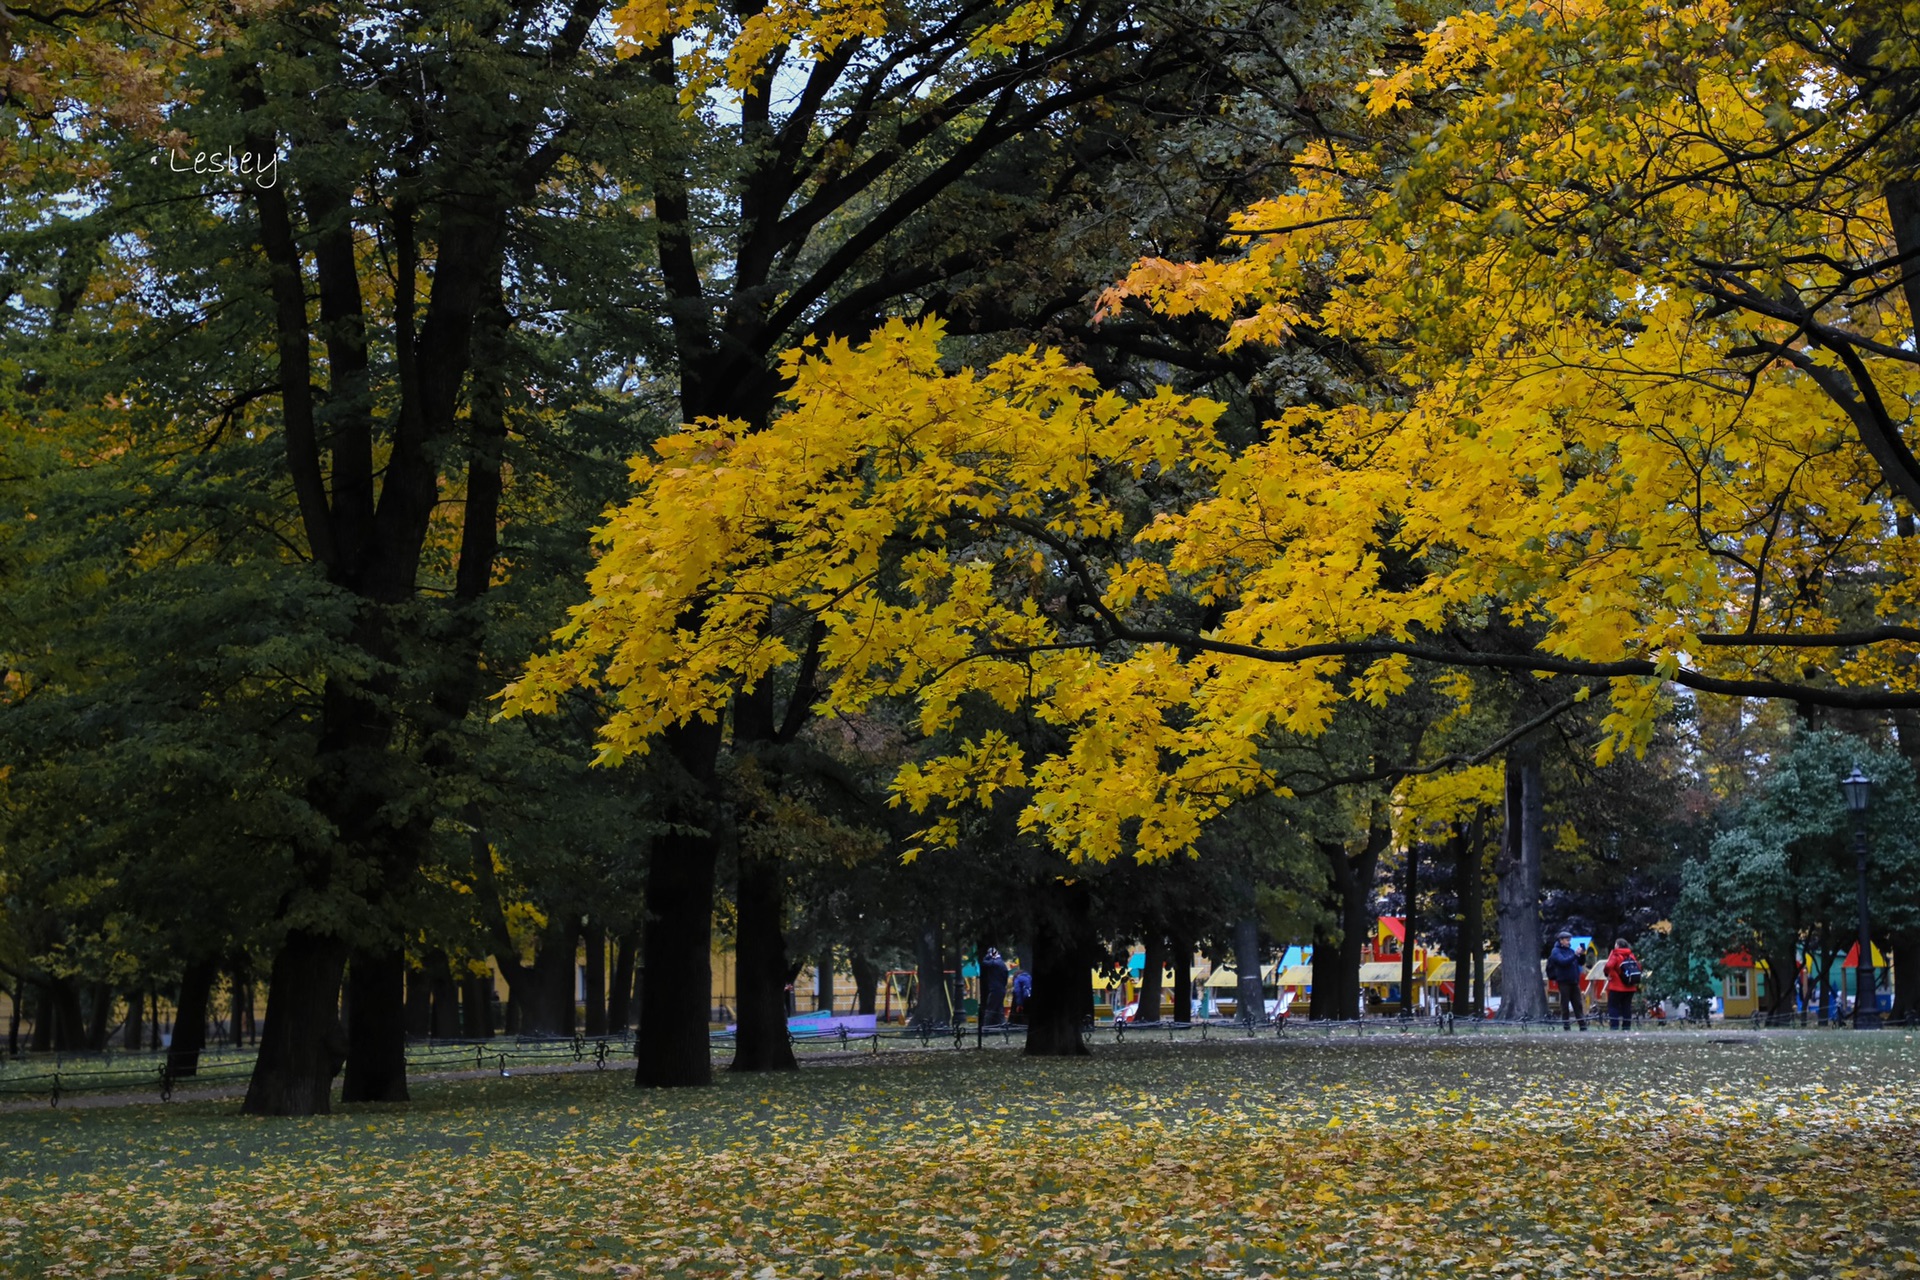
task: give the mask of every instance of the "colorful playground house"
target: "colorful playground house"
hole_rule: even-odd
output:
[[[1766,961],[1756,961],[1744,948],[1721,957],[1720,998],[1725,1017],[1731,1018],[1751,1017],[1763,1011],[1772,975]],[[1829,1005],[1826,1016],[1835,1017],[1841,1000],[1855,997],[1860,948],[1856,941],[1845,956],[1833,962],[1828,973]],[[1893,1007],[1888,959],[1876,943],[1872,947],[1872,963],[1876,971],[1875,1002],[1884,1013]],[[1805,984],[1793,1003],[1793,1009],[1814,1012],[1819,1000],[1818,975],[1807,971],[1814,958],[1803,952],[1799,959]]]
[[[1415,1014],[1449,1013],[1455,1009],[1469,975],[1457,972],[1454,960],[1414,943],[1411,993],[1400,990],[1406,925],[1400,917],[1380,917],[1362,949],[1359,977],[1365,1007],[1347,1015],[1389,1016],[1400,1012],[1409,993]],[[849,1008],[796,1014],[791,1020],[796,1034],[828,1036],[872,1034],[875,1023],[904,1022],[915,1002],[918,974],[912,970],[893,970],[882,978],[876,1015],[854,1015]],[[1091,971],[1096,1017],[1100,1022],[1170,1020],[1174,1012],[1174,972],[1163,968],[1158,1018],[1136,1006],[1143,987],[1144,950],[1135,946],[1122,969]],[[1289,945],[1278,963],[1262,966],[1261,979],[1265,1017],[1272,1019],[1304,1012],[1313,987],[1313,946]],[[1723,955],[1712,1013],[1735,1019],[1752,1017],[1763,1009],[1771,976],[1766,965],[1742,950]],[[1232,965],[1212,965],[1197,955],[1192,966],[1191,1016],[1196,1019],[1237,1019],[1239,976]],[[1859,946],[1834,961],[1829,974],[1830,1014],[1854,993]],[[960,970],[961,1013],[969,1021],[978,1017],[979,971],[977,961],[968,959]],[[1605,960],[1596,946],[1582,986],[1589,1008],[1604,1006],[1606,986]],[[1892,1006],[1887,956],[1875,945],[1871,958],[1880,975],[1876,998],[1883,1012]],[[1482,957],[1488,989],[1488,1017],[1498,1008],[1499,953]],[[1818,981],[1807,978],[1804,997],[1795,999],[1795,1010],[1817,1004]],[[1592,937],[1575,937],[1574,949],[1584,952],[1595,943]],[[852,994],[850,978],[836,982],[843,1001]],[[1546,992],[1557,1007],[1557,989],[1549,980]]]

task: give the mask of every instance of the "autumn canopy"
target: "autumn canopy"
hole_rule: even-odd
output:
[[[1912,449],[1920,387],[1920,10],[1903,3],[1370,0],[455,0],[205,5],[112,0],[0,8],[0,584],[0,969],[22,1052],[166,1046],[166,1081],[192,1074],[208,1033],[257,1040],[246,1110],[292,1116],[408,1098],[409,1045],[450,1039],[631,1040],[639,1086],[709,1085],[715,1072],[794,1069],[795,1018],[846,1011],[925,1034],[998,1024],[992,953],[1032,980],[1019,1025],[1029,1054],[1078,1057],[1097,1016],[1195,1026],[1225,989],[1245,1024],[1458,1014],[1547,1022],[1549,930],[1646,947],[1641,1009],[1730,1001],[1725,955],[1753,956],[1755,1015],[1828,1018],[1875,991],[1836,963],[1852,945],[1920,965],[1920,464]],[[1879,798],[1856,819],[1834,784],[1858,768]]]

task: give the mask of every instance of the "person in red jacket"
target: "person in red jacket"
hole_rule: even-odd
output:
[[[1626,940],[1618,938],[1605,964],[1607,984],[1608,1024],[1610,1029],[1627,1030],[1631,1028],[1633,999],[1638,992],[1641,975],[1641,965]]]

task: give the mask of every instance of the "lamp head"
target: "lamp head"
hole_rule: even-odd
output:
[[[1856,813],[1864,812],[1868,807],[1872,782],[1856,764],[1850,775],[1839,781],[1849,810]]]

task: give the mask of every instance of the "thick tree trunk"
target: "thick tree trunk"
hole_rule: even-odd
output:
[[[1529,1021],[1546,1019],[1548,1012],[1539,963],[1543,954],[1540,910],[1543,852],[1543,786],[1539,743],[1524,742],[1509,750],[1506,766],[1506,833],[1498,866],[1498,918],[1501,946],[1501,1020]]]
[[[111,986],[105,982],[95,982],[89,985],[87,1019],[85,1037],[86,1050],[90,1052],[105,1052],[113,999]]]
[[[1406,852],[1404,887],[1402,958],[1400,984],[1402,1017],[1411,1017],[1414,1011],[1414,944],[1418,922],[1417,906],[1419,887],[1419,843],[1410,839]]]
[[[32,989],[34,997],[33,1028],[30,1040],[30,1051],[38,1053],[51,1051],[53,1044],[53,1023],[52,1002],[49,985],[44,983],[35,983]]]
[[[1313,937],[1312,984],[1309,1001],[1309,1018],[1313,1020],[1339,1019],[1344,1009],[1349,1017],[1357,999],[1348,993],[1340,953],[1339,932],[1324,922],[1316,923]]]
[[[604,925],[593,919],[584,932],[584,1034],[590,1037],[606,1036],[608,1029],[608,1017],[606,983],[606,955],[607,939]]]
[[[48,983],[48,1011],[51,1015],[52,1048],[60,1052],[85,1052],[87,1045],[87,1027],[82,1011],[79,988],[73,978],[57,978]]]
[[[863,1015],[875,1014],[877,1010],[878,990],[880,970],[860,952],[855,951],[850,954],[850,967],[856,990],[856,1011]]]
[[[1391,811],[1385,800],[1376,800],[1371,808],[1367,836],[1360,851],[1351,864],[1351,878],[1344,902],[1343,966],[1349,982],[1356,1014],[1364,1014],[1362,1002],[1364,990],[1359,980],[1363,949],[1374,933],[1376,922],[1373,906],[1373,891],[1380,860],[1391,842]]]
[[[230,1005],[232,1025],[230,1029],[232,1046],[236,1049],[244,1047],[245,1030],[253,995],[250,975],[245,957],[238,957],[233,962],[231,972]]]
[[[430,975],[430,965],[408,967],[406,977],[405,1013],[406,1033],[409,1038],[424,1039],[433,1036],[432,1008],[435,982]]]
[[[917,937],[916,954],[917,977],[915,1006],[911,1016],[912,1023],[917,1027],[938,1028],[949,1025],[948,994],[945,979],[942,948],[937,926],[930,923],[923,926]]]
[[[461,1027],[465,1035],[471,1038],[491,1038],[496,1032],[493,1016],[493,981],[491,975],[469,975],[462,984],[464,989]]]
[[[633,1023],[633,980],[638,938],[630,932],[617,938],[608,1009],[608,1030],[614,1033],[624,1033]]]
[[[122,1045],[127,1051],[139,1051],[143,1046],[146,993],[138,989],[130,989],[126,995],[127,1013],[122,1034]]]
[[[571,1036],[575,1031],[576,959],[580,929],[577,917],[565,917],[556,912],[539,938],[534,960],[512,984],[512,997],[519,1016],[518,1034],[544,1036]]]
[[[452,1039],[460,1036],[462,1025],[460,1002],[460,985],[455,979],[450,961],[445,953],[436,953],[429,959],[429,1008],[428,1033],[436,1039]]]
[[[275,959],[270,980],[268,1016],[253,1077],[242,1109],[245,1114],[297,1116],[329,1114],[332,1081],[345,1059],[345,1035],[338,1018],[338,1002],[348,950],[340,940],[297,930],[291,931]]]
[[[1460,912],[1455,962],[1453,1009],[1456,1015],[1463,1012],[1478,1015],[1484,993],[1475,986],[1476,963],[1482,950],[1483,933],[1482,873],[1477,825],[1469,823],[1458,828],[1453,836],[1455,856],[1455,890]]]
[[[1261,978],[1262,958],[1258,920],[1248,916],[1237,923],[1234,932],[1234,942],[1236,977],[1236,1021],[1258,1023],[1265,1019],[1265,996]]]
[[[8,1056],[17,1056],[19,1052],[20,1032],[26,989],[25,979],[16,978],[13,988],[9,1014],[8,1041]]]
[[[831,946],[823,948],[816,958],[815,1009],[833,1013],[836,999],[833,950]]]
[[[205,1041],[207,1007],[217,970],[213,960],[190,962],[184,970],[179,994],[175,1003],[175,1016],[168,1056],[168,1073],[175,1079],[194,1077]]]
[[[789,981],[783,927],[783,868],[775,856],[742,848],[738,860],[737,900],[738,912],[737,967],[738,1025],[735,1054],[728,1068],[731,1072],[796,1071],[797,1064],[788,1035],[786,989]]]
[[[711,923],[714,901],[717,843],[710,831],[710,790],[715,777],[721,726],[698,723],[674,728],[664,735],[665,745],[700,796],[682,799],[666,815],[675,825],[652,839],[645,896],[637,1049],[636,1084],[643,1087],[701,1086],[713,1082],[708,1023],[711,1011]]]
[[[404,955],[398,950],[354,952],[348,972],[348,1049],[342,1091],[342,1102],[406,1102],[408,1098],[405,1046]]]
[[[1380,857],[1390,840],[1389,820],[1384,804],[1375,804],[1367,837],[1359,854],[1351,860],[1350,873],[1343,899],[1343,936],[1341,942],[1342,971],[1352,1012],[1345,1016],[1363,1016],[1363,989],[1359,979],[1364,947],[1373,935],[1375,924],[1372,902],[1372,892]]]
[[[653,841],[646,892],[646,916],[635,1083],[644,1087],[700,1086],[713,1082],[708,1030],[711,1005],[711,938],[716,852],[712,836],[682,830],[658,835]]]
[[[1036,927],[1032,992],[1028,1007],[1028,1030],[1025,1049],[1026,1056],[1085,1056],[1089,1051],[1082,1034],[1093,1008],[1090,974],[1094,959],[1089,915],[1090,901],[1084,886],[1059,886],[1046,891],[1048,900]]]
[[[1327,929],[1316,927],[1311,1017],[1347,1021],[1362,1015],[1359,975],[1363,949],[1374,928],[1371,893],[1380,858],[1391,839],[1390,816],[1384,803],[1376,803],[1371,810],[1368,832],[1360,850],[1351,853],[1342,842],[1320,841],[1320,848],[1328,863],[1333,891],[1337,897],[1338,939],[1332,939]]]
[[[1179,934],[1170,939],[1173,984],[1172,1001],[1172,1019],[1177,1024],[1187,1024],[1192,1022],[1192,958],[1194,949],[1190,940]]]
[[[1163,993],[1163,972],[1166,962],[1167,942],[1165,934],[1150,932],[1146,937],[1144,945],[1142,983],[1136,1010],[1136,1022],[1155,1023],[1160,1022]]]

